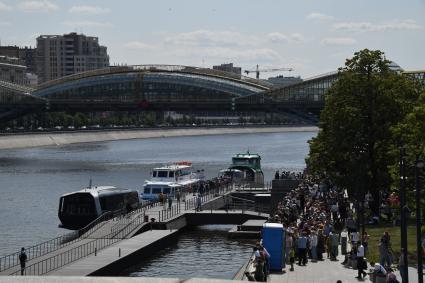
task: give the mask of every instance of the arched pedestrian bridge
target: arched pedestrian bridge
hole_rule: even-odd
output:
[[[306,79],[302,82],[283,87],[275,87],[266,81],[259,80],[235,74],[203,68],[174,65],[138,65],[136,66],[119,66],[81,73],[54,80],[41,84],[34,88],[30,88],[0,81],[0,121],[6,121],[30,113],[52,111],[91,112],[102,111],[147,111],[220,112],[224,111],[247,112],[285,112],[308,118],[305,113],[318,113],[324,107],[324,95],[326,91],[338,78],[338,72],[333,72]],[[406,72],[404,74],[416,76],[423,75],[424,71]]]

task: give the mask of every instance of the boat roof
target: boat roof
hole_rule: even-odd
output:
[[[248,159],[252,158],[253,159],[257,159],[257,158],[261,159],[261,156],[260,155],[255,153],[251,153],[247,152],[248,153],[240,153],[236,154],[231,158],[243,158]]]
[[[170,171],[174,171],[182,169],[190,168],[192,167],[188,165],[184,165],[172,164],[173,165],[168,165],[160,167],[153,168],[153,170]]]
[[[173,182],[162,181],[158,181],[152,180],[154,181],[149,180],[145,181],[145,187],[146,185],[155,186],[162,186],[177,187],[193,184],[199,182],[200,180],[196,178],[192,179],[191,179],[180,181],[177,183],[173,181]]]
[[[119,188],[112,186],[94,186],[92,187],[87,187],[80,190],[69,193],[63,194],[61,197],[70,195],[78,193],[89,193],[93,195],[104,194],[122,192],[127,192],[136,191],[134,190],[123,188]]]

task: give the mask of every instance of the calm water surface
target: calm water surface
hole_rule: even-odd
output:
[[[317,132],[292,132],[294,133],[245,134],[165,138],[119,141],[37,148],[0,151],[0,255],[17,251],[20,247],[34,244],[68,232],[58,227],[59,221],[57,215],[58,201],[61,194],[78,190],[88,185],[91,177],[94,185],[112,185],[140,189],[148,177],[152,167],[175,161],[191,160],[196,168],[205,170],[208,177],[217,176],[218,171],[228,166],[233,154],[248,150],[262,155],[262,164],[266,180],[271,180],[276,169],[300,170],[305,166],[304,159],[308,152],[307,141],[314,136]]]
[[[196,227],[190,230],[185,230],[179,237],[177,243],[164,249],[124,271],[121,276],[165,277],[184,278],[198,277],[213,278],[232,279],[236,273],[246,262],[252,253],[252,248],[256,241],[229,239],[226,232],[231,229],[233,225],[208,225]]]

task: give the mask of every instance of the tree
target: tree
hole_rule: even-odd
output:
[[[310,141],[310,152],[307,160],[308,168],[314,172],[325,173],[333,182],[342,187],[347,188],[350,195],[363,202],[364,195],[369,192],[373,195],[374,203],[370,206],[376,213],[379,206],[379,191],[388,189],[391,183],[389,168],[395,162],[396,158],[391,152],[395,142],[391,128],[399,123],[410,110],[417,97],[417,90],[414,83],[408,78],[394,71],[390,70],[388,66],[390,61],[386,60],[383,52],[365,49],[355,53],[353,58],[346,60],[345,67],[340,69],[338,81],[334,83],[325,96],[325,106],[320,117],[320,129],[318,135]]]

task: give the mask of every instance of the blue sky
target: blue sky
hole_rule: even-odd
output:
[[[396,62],[403,68],[408,70],[425,69],[425,58],[423,51],[425,44],[425,0],[394,1],[390,0],[358,0],[354,1],[336,0],[300,0],[296,1],[270,0],[153,0],[149,1],[123,0],[64,1],[44,0],[38,1],[0,0],[0,39],[2,45],[35,45],[37,36],[43,34],[60,34],[76,32],[98,37],[101,44],[107,46],[111,64],[177,64],[210,67],[215,64],[232,62],[244,69],[253,69],[257,63],[262,68],[292,67],[296,70],[292,72],[263,73],[262,78],[280,74],[307,77],[331,71],[344,65],[345,59],[351,57],[355,51],[365,48],[383,50],[388,58]]]

